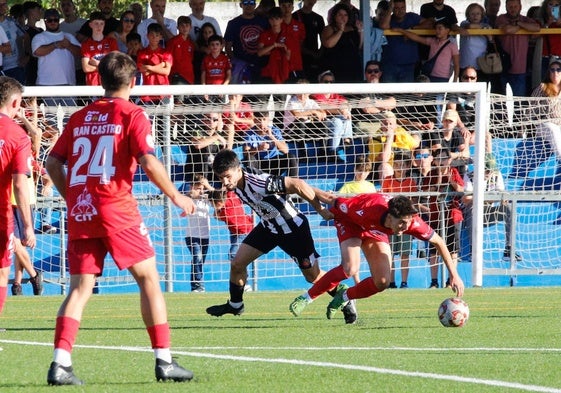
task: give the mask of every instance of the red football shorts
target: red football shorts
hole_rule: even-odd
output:
[[[10,267],[12,262],[14,249],[14,236],[13,231],[8,232],[0,232],[0,245],[2,245],[2,251],[0,255],[0,268]]]
[[[113,258],[116,265],[120,270],[126,269],[137,263],[153,257],[155,253],[146,226],[142,223],[138,226],[129,228],[115,234],[100,238],[80,239],[70,240],[68,246],[68,258],[70,274],[90,274],[101,275],[103,270],[105,257],[108,252]]]
[[[384,233],[374,229],[368,231],[350,221],[346,220],[335,219],[335,226],[337,230],[337,235],[340,243],[351,238],[358,238],[362,240],[369,239],[379,242],[389,243],[388,235]]]

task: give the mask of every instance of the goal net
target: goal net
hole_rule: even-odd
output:
[[[552,143],[536,137],[536,119],[543,122],[547,104],[527,99],[522,100],[487,94],[485,84],[351,84],[303,84],[285,85],[175,86],[139,86],[134,88],[132,99],[144,107],[151,120],[156,143],[156,154],[163,162],[177,188],[188,194],[201,173],[214,188],[221,188],[209,165],[218,150],[225,147],[233,149],[246,166],[280,175],[298,176],[313,186],[345,195],[374,190],[411,195],[435,228],[451,242],[450,246],[457,254],[461,274],[468,285],[492,285],[519,275],[560,274],[559,187],[555,181],[557,166]],[[192,253],[186,238],[201,222],[209,231],[209,246],[204,267],[204,285],[207,291],[228,289],[231,228],[217,217],[214,201],[220,194],[205,192],[208,219],[183,218],[139,168],[134,178],[133,191],[155,247],[159,270],[167,291],[188,291],[192,289]],[[43,270],[53,292],[64,290],[67,283],[65,226],[66,208],[56,192],[51,195],[42,177],[38,175],[38,246],[31,252],[35,266]],[[44,133],[38,161],[42,163],[70,115],[104,93],[98,87],[39,88],[30,87],[25,90],[24,104],[29,118],[35,116]],[[428,287],[436,270],[441,286],[445,279],[441,263],[423,243],[413,239],[402,241],[394,256],[395,282],[408,281],[410,287]],[[280,249],[275,249],[250,266],[248,287],[255,290],[304,288],[308,286],[296,265]],[[294,204],[308,216],[323,270],[340,264],[339,248],[333,223],[324,221],[304,200],[294,197]],[[129,273],[118,271],[107,256],[106,269],[98,281],[99,291],[125,292],[136,290]],[[495,225],[484,220],[484,212],[491,206],[507,205],[511,210],[507,227],[500,218]],[[455,118],[468,129],[461,132],[467,140],[460,149],[442,129]],[[504,189],[485,187],[486,162],[504,177]],[[368,265],[363,260],[360,276],[370,276]],[[465,189],[456,187],[457,179],[474,185]],[[256,224],[259,220],[246,206],[244,211]],[[392,144],[388,143],[388,128],[395,129]],[[140,99],[148,95],[157,99],[149,103]],[[407,281],[401,268],[409,263]],[[366,181],[373,188],[361,192]],[[422,170],[429,160],[431,171]]]

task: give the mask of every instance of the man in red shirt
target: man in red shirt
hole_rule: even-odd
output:
[[[15,123],[13,119],[19,111],[22,98],[23,86],[13,78],[0,76],[0,210],[0,245],[1,249],[0,260],[0,314],[6,301],[8,280],[14,248],[14,220],[11,201],[12,183],[17,204],[21,210],[21,214],[24,228],[24,236],[21,240],[22,244],[29,247],[34,247],[36,242],[34,232],[29,203],[29,192],[27,180],[31,173],[29,166],[32,156],[30,139],[22,128]]]
[[[92,13],[89,20],[89,25],[92,30],[92,36],[83,41],[81,45],[82,63],[82,68],[86,77],[86,84],[92,86],[100,86],[100,81],[99,74],[97,69],[100,61],[106,54],[112,51],[118,51],[118,45],[116,40],[111,37],[102,35],[105,24],[105,19],[104,14],[98,11]]]
[[[359,271],[362,250],[369,265],[372,276],[361,281],[351,288],[339,290],[327,307],[327,318],[331,319],[337,310],[356,299],[369,297],[384,290],[389,286],[392,255],[388,235],[396,235],[409,234],[419,239],[428,241],[435,246],[449,271],[451,288],[461,297],[464,290],[464,284],[458,273],[444,240],[424,221],[420,218],[411,200],[404,196],[392,197],[388,195],[374,193],[368,194],[360,194],[351,198],[340,198],[332,194],[315,189],[316,194],[321,201],[333,205],[330,210],[334,215],[336,229],[343,258],[341,264],[323,275],[305,294],[298,297],[292,302],[289,309],[297,317],[311,301],[320,295],[335,288],[342,281]]]
[[[160,161],[155,156],[150,122],[143,109],[129,102],[130,92],[134,85],[136,70],[135,62],[126,53],[110,52],[98,65],[105,96],[72,115],[47,160],[46,168],[60,194],[66,201],[68,212],[68,261],[71,278],[69,294],[62,304],[57,315],[54,343],[54,358],[48,373],[48,383],[54,385],[79,385],[83,382],[75,376],[72,369],[71,354],[84,308],[93,290],[97,276],[102,275],[105,256],[109,251],[119,269],[128,269],[139,285],[142,317],[149,335],[156,360],[155,372],[157,380],[186,381],[192,379],[194,373],[181,367],[170,356],[170,333],[165,302],[160,286],[152,244],[132,193],[132,179],[139,163],[153,183],[186,215],[194,211],[193,201],[179,192],[174,186]]]

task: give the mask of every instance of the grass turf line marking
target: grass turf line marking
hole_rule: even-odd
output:
[[[345,369],[352,371],[362,371],[380,374],[385,374],[409,377],[415,377],[465,383],[515,389],[533,392],[556,393],[561,393],[561,389],[535,385],[529,385],[518,383],[458,376],[432,373],[398,370],[367,366],[310,361],[306,361],[294,359],[274,358],[263,358],[243,356],[222,355],[174,350],[174,355],[178,355],[225,360],[286,364]],[[113,350],[135,352],[153,352],[152,348],[142,347],[116,346],[82,345],[75,345],[74,348],[105,350]],[[28,345],[35,346],[52,346],[52,343],[46,343],[15,340],[0,340],[0,342],[8,344]]]
[[[510,352],[551,352],[556,353],[561,352],[561,348],[503,348],[483,347],[479,348],[475,347],[471,348],[453,348],[401,347],[346,347],[342,346],[332,347],[272,347],[232,346],[218,346],[214,347],[206,346],[194,346],[192,347],[173,347],[177,350],[179,348],[185,348],[185,350],[280,350],[301,350],[316,351],[329,350],[376,351],[400,351],[423,352]]]

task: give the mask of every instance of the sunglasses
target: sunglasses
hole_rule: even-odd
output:
[[[366,69],[366,73],[369,74],[377,74],[381,72],[381,70],[379,69]]]
[[[557,68],[556,67],[552,68],[549,68],[549,72],[554,72],[558,73],[561,72],[561,68]]]
[[[477,76],[470,76],[466,75],[462,77],[462,79],[467,80],[476,80],[477,78]]]
[[[257,3],[254,1],[244,1],[243,0],[242,5],[247,6],[254,5]]]
[[[44,22],[49,23],[55,23],[55,22],[57,23],[61,20],[58,18],[49,18],[44,20],[46,21]]]
[[[424,153],[420,154],[416,154],[415,157],[417,159],[426,159],[430,157],[430,154],[428,153]]]
[[[135,23],[135,20],[134,19],[130,19],[124,18],[121,20],[125,23]]]

